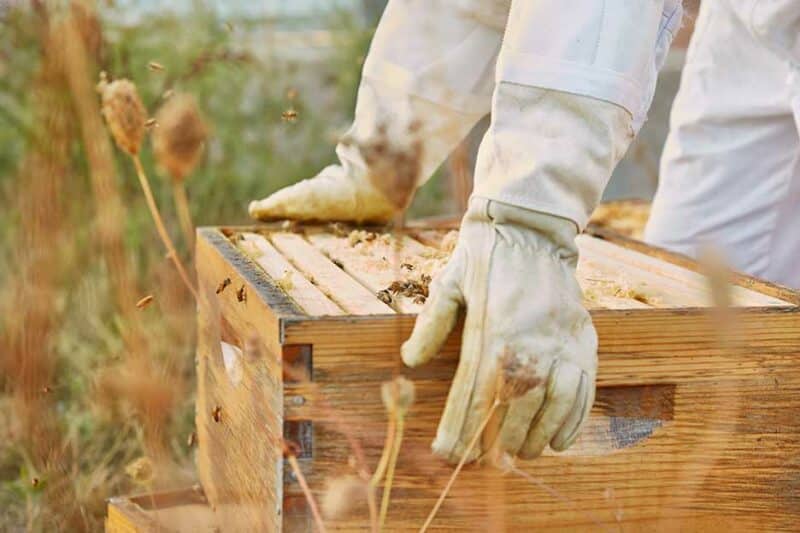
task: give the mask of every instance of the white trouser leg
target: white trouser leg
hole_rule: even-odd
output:
[[[671,129],[662,158],[659,184],[645,238],[648,242],[695,257],[699,247],[709,244],[722,250],[734,268],[784,284],[800,286],[800,233],[797,229],[797,207],[800,203],[800,174],[798,170],[798,135],[790,104],[793,89],[786,83],[791,71],[788,64],[749,32],[728,2],[733,0],[716,0],[702,4],[679,90],[671,114]]]

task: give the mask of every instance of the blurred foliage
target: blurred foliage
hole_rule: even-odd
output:
[[[204,160],[187,182],[196,225],[247,223],[246,203],[314,173],[334,160],[333,147],[352,114],[360,69],[373,29],[348,11],[321,12],[315,20],[320,45],[300,34],[304,21],[288,25],[273,19],[224,19],[202,1],[186,12],[160,11],[133,17],[111,3],[97,5],[98,27],[87,26],[89,49],[112,78],[127,77],[136,83],[149,112],[154,115],[167,90],[193,93],[212,130]],[[44,298],[54,317],[55,330],[41,349],[56,358],[56,376],[47,393],[61,436],[58,466],[36,460],[28,443],[18,435],[21,413],[11,378],[0,374],[0,471],[0,530],[61,530],[71,527],[64,517],[76,515],[81,528],[100,530],[106,497],[135,490],[124,474],[124,465],[149,452],[142,411],[120,403],[116,389],[103,385],[127,357],[123,334],[127,327],[114,301],[112,281],[97,242],[92,188],[78,124],[73,138],[67,140],[70,159],[61,195],[68,246],[58,248],[59,264],[53,264],[57,288]],[[184,443],[193,426],[194,306],[180,291],[162,252],[130,162],[115,149],[116,179],[128,214],[121,222],[126,255],[132,259],[137,290],[156,294],[156,302],[142,313],[152,357],[165,370],[160,385],[179,398],[163,402],[170,409],[167,435],[160,435],[170,462],[169,483],[192,483],[192,451]],[[39,130],[47,131],[46,125],[38,124],[30,87],[42,76],[43,53],[40,1],[0,6],[0,242],[0,311],[13,311],[9,296],[19,264],[17,248],[25,245],[20,194],[27,186],[21,168]],[[433,180],[425,187],[413,209],[413,214],[432,214],[443,204],[441,180]],[[153,179],[154,190],[173,236],[180,236],[167,179]],[[52,485],[41,463],[66,480],[73,500],[54,499]],[[152,178],[157,177],[149,142],[141,155]],[[290,107],[297,111],[297,121],[284,121],[281,114]],[[9,334],[11,322],[0,320],[0,335]],[[147,69],[151,60],[164,66],[163,72]],[[66,8],[55,1],[53,11]],[[182,253],[190,254],[181,241]]]

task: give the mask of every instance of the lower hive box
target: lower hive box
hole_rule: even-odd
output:
[[[578,237],[581,254],[578,276],[600,338],[597,401],[577,444],[562,454],[549,451],[536,461],[518,461],[514,471],[501,472],[491,467],[468,466],[459,477],[432,528],[493,531],[506,529],[639,531],[793,529],[800,517],[800,299],[793,291],[741,275],[730,275],[729,308],[714,308],[707,278],[692,261],[599,230]],[[432,456],[429,448],[457,361],[461,330],[457,327],[439,357],[425,367],[407,370],[399,360],[399,351],[427,294],[427,284],[445,262],[456,236],[451,228],[416,226],[399,235],[340,226],[267,225],[255,227],[199,229],[197,247],[199,298],[197,431],[199,478],[215,521],[235,531],[237,523],[256,531],[311,531],[311,516],[297,480],[282,457],[282,442],[291,442],[312,492],[321,501],[331,480],[377,465],[386,433],[386,416],[380,397],[380,384],[400,372],[415,383],[417,397],[406,421],[406,435],[397,465],[386,530],[394,531],[419,529],[453,468]],[[366,506],[357,504],[350,513],[325,522],[331,530],[368,530]]]

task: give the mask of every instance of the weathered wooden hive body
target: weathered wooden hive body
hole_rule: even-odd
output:
[[[601,341],[597,402],[579,441],[565,453],[548,452],[536,461],[516,463],[529,477],[478,467],[464,469],[433,527],[481,531],[511,529],[662,531],[794,529],[800,518],[800,301],[797,293],[743,276],[733,277],[732,309],[713,310],[705,279],[692,262],[610,234],[579,236],[582,257],[578,273]],[[399,240],[371,234],[331,231],[329,227],[287,228],[264,226],[253,228],[203,228],[198,234],[197,261],[200,290],[197,417],[199,474],[214,522],[224,530],[311,531],[311,520],[299,487],[282,458],[281,438],[298,445],[300,463],[315,494],[320,498],[329,479],[352,471],[353,441],[357,441],[370,468],[375,467],[383,445],[386,417],[380,398],[380,384],[399,371],[415,382],[418,397],[409,415],[393,491],[388,531],[413,530],[420,527],[453,468],[432,457],[429,448],[457,361],[460,331],[455,331],[440,356],[426,367],[410,370],[399,365],[399,346],[408,335],[420,303],[416,295],[375,295],[398,279],[413,280],[440,267],[446,257],[447,230],[418,228]],[[366,530],[366,509],[327,524],[331,529]]]

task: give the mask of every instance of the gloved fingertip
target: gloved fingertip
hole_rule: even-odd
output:
[[[420,342],[419,335],[415,336],[412,335],[401,347],[401,357],[405,365],[412,368],[418,366],[427,362],[435,355],[436,351],[430,347]]]
[[[248,214],[253,218],[258,218],[259,208],[259,201],[251,201],[248,205]]]

